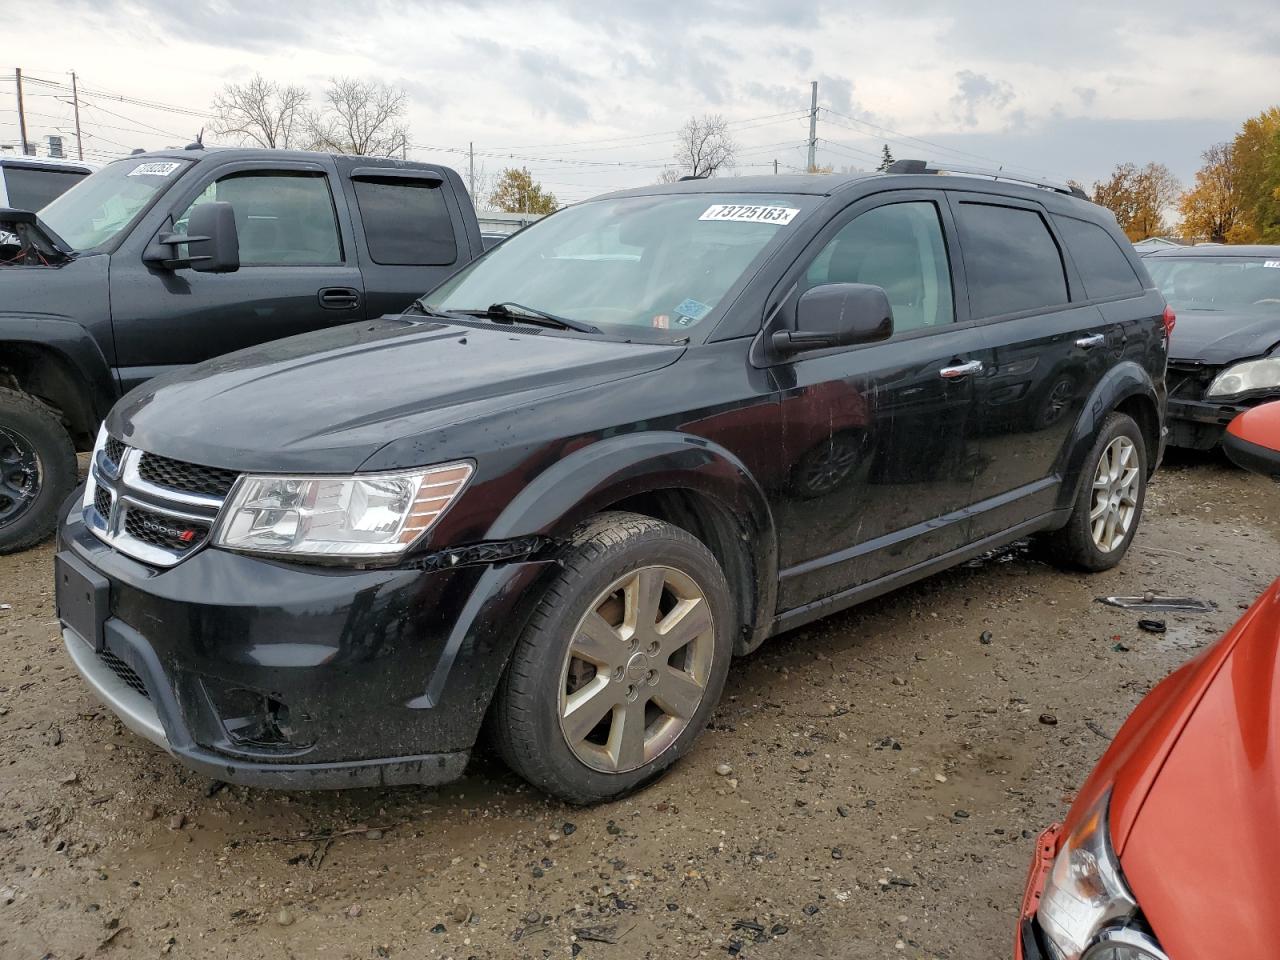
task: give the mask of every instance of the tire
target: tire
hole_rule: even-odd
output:
[[[691,535],[667,523],[636,514],[613,512],[601,514],[578,529],[562,561],[562,568],[539,598],[498,686],[490,718],[492,739],[508,766],[533,785],[572,804],[584,805],[617,798],[653,781],[687,751],[704,728],[722,693],[738,619],[724,575],[710,551]],[[646,606],[667,634],[684,625],[672,644],[688,633],[694,638],[669,650],[662,633],[645,627]],[[596,663],[570,655],[570,650],[598,658]],[[661,602],[646,604],[639,598],[646,594]]]
[[[1072,513],[1066,525],[1044,538],[1049,558],[1060,566],[1094,572],[1110,569],[1120,562],[1130,545],[1140,522],[1145,499],[1148,457],[1142,433],[1135,421],[1126,414],[1113,411],[1107,418],[1084,464]],[[1114,452],[1121,455],[1127,445],[1132,451],[1119,476],[1122,481],[1132,469],[1136,469],[1131,488],[1126,483],[1120,497],[1121,506],[1130,511],[1127,527],[1118,515],[1114,531],[1105,526],[1112,511],[1103,512],[1103,537],[1097,538],[1097,522],[1090,517],[1096,506],[1095,491],[1101,496],[1099,474],[1103,457]],[[1114,484],[1106,490],[1115,495],[1119,487]]]
[[[79,475],[73,442],[55,412],[37,399],[21,392],[0,388],[0,554],[26,549],[46,539],[55,529],[58,508],[75,487]]]

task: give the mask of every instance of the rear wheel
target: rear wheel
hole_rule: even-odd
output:
[[[1051,556],[1065,565],[1090,571],[1101,571],[1115,566],[1125,555],[1136,531],[1143,510],[1147,478],[1147,455],[1141,431],[1134,420],[1125,414],[1113,411],[1108,417],[1085,463],[1085,473],[1067,526],[1047,537]]]
[[[74,487],[77,479],[76,457],[71,439],[54,411],[33,397],[16,391],[0,388],[0,554],[27,548],[47,538],[55,527],[57,508]]]
[[[491,721],[499,749],[511,768],[535,785],[571,803],[590,803],[621,796],[654,779],[679,758],[700,735],[721,693],[731,655],[736,618],[723,573],[706,547],[686,532],[660,521],[634,514],[606,513],[580,530],[563,561],[563,567],[537,604],[499,685]]]

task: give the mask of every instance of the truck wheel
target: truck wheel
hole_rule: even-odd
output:
[[[1142,433],[1133,419],[1123,413],[1113,412],[1108,417],[1086,461],[1078,495],[1068,525],[1046,538],[1051,558],[1062,565],[1094,572],[1113,568],[1125,555],[1139,524],[1144,503],[1147,479],[1147,454]]]
[[[0,554],[25,549],[47,538],[55,528],[57,509],[77,483],[77,463],[73,443],[55,412],[32,396],[0,387]]]
[[[511,768],[534,785],[570,803],[586,804],[619,797],[655,779],[687,750],[702,731],[722,692],[738,618],[723,574],[713,555],[697,539],[671,525],[635,513],[603,513],[580,529],[562,560],[562,567],[537,604],[498,686],[491,722],[498,749]]]

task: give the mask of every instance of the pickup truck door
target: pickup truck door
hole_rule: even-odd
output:
[[[207,275],[187,269],[169,270],[144,262],[138,242],[121,248],[113,255],[110,284],[118,379],[124,391],[169,369],[268,341],[365,318],[364,284],[357,261],[345,193],[335,187],[336,171],[325,163],[309,161],[242,161],[215,165],[162,201],[169,205],[167,215],[141,239],[145,246],[173,224],[180,233],[191,206],[200,201],[219,200],[232,202],[239,236],[241,267],[237,272]]]
[[[430,168],[408,168],[360,164],[359,158],[337,160],[355,222],[355,240],[366,285],[366,309],[369,317],[399,313],[454,272],[459,267],[480,254],[478,231],[474,237],[463,225],[476,222],[469,200],[460,198],[448,176]]]

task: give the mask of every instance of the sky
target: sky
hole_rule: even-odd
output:
[[[86,156],[102,161],[141,148],[183,145],[196,136],[220,87],[254,75],[304,86],[318,96],[331,76],[373,77],[404,89],[409,97],[410,158],[448,164],[468,176],[468,146],[474,143],[477,170],[491,177],[505,166],[524,166],[563,202],[653,181],[671,161],[677,130],[690,116],[721,115],[730,123],[741,173],[787,172],[805,167],[811,80],[819,82],[818,163],[840,169],[873,169],[886,142],[896,157],[915,157],[1093,184],[1120,162],[1163,162],[1188,184],[1207,146],[1232,137],[1242,121],[1280,100],[1280,24],[1273,1],[1241,0],[1226,6],[1170,0],[1159,3],[899,0],[682,0],[675,2],[587,0],[351,1],[347,0],[43,0],[29,4],[6,3],[2,29],[8,64],[0,66],[0,144],[19,140],[13,67],[22,67],[29,140],[73,132],[71,100],[63,85],[77,72]]]

